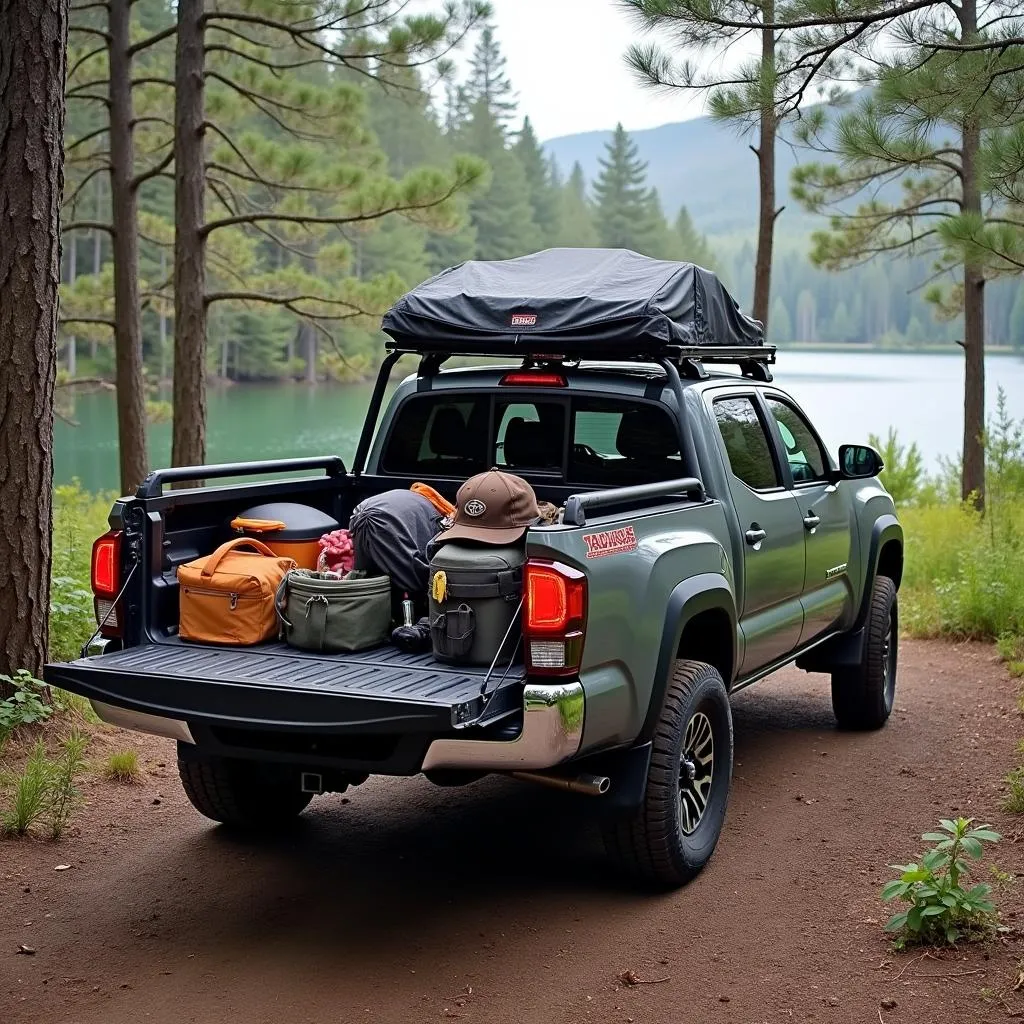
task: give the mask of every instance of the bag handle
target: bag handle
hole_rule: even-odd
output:
[[[231,528],[240,532],[247,530],[258,533],[279,531],[286,529],[287,525],[284,521],[256,518],[239,517],[232,520],[230,524]]]
[[[240,537],[227,542],[218,547],[207,559],[201,572],[201,576],[205,578],[213,576],[224,557],[236,549],[243,547],[250,547],[263,556],[277,557],[271,548],[262,542],[254,538]]]

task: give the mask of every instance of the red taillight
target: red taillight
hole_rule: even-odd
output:
[[[564,375],[555,373],[522,371],[506,373],[500,380],[500,386],[551,387],[567,387],[567,380]]]
[[[527,668],[531,674],[572,675],[577,672],[582,658],[586,624],[587,602],[587,580],[584,573],[560,563],[530,560],[525,567],[523,627]]]
[[[121,531],[110,531],[95,541],[92,549],[91,572],[91,588],[93,592],[96,618],[103,634],[113,636],[120,635],[120,624],[117,617],[117,609],[112,606],[121,586],[120,573],[120,559]]]

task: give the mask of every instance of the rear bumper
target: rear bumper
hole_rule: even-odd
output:
[[[555,766],[573,757],[580,750],[585,714],[584,690],[578,680],[554,685],[525,684],[523,698],[523,722],[519,735],[512,740],[493,740],[462,738],[443,738],[434,740],[429,746],[422,766],[423,770],[438,769],[511,770],[541,769]]]

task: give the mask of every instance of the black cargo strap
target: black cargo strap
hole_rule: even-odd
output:
[[[449,576],[446,588],[446,595],[455,598],[490,598],[519,596],[522,583],[522,573],[521,569],[497,571],[495,582],[477,584],[453,582]]]

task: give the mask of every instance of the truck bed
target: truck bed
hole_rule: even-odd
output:
[[[489,700],[480,694],[488,669],[435,663],[430,654],[405,654],[390,646],[351,654],[315,654],[276,643],[246,649],[200,645],[170,638],[116,652],[46,667],[45,680],[89,698],[189,722],[262,729],[280,727],[352,733],[447,732],[474,724],[490,724],[521,708],[523,667],[514,664],[498,686],[505,668],[498,668],[488,684]]]

